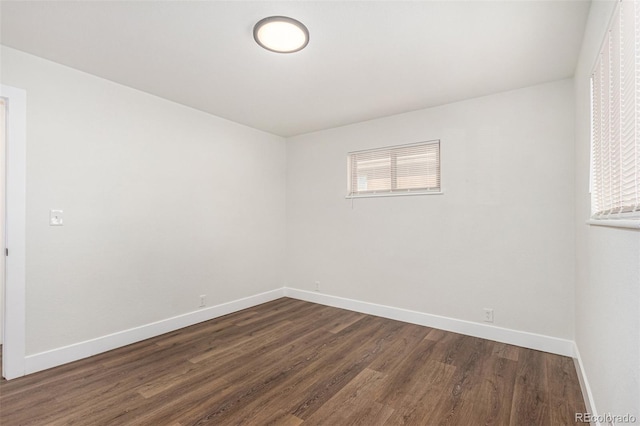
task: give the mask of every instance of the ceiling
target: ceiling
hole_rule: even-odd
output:
[[[0,43],[227,119],[282,136],[291,136],[569,77],[574,74],[589,7],[589,1],[327,1],[11,1],[1,0]],[[260,48],[252,38],[252,26],[259,20],[270,15],[286,15],[302,21],[310,31],[310,44],[302,51],[291,54],[276,54]]]

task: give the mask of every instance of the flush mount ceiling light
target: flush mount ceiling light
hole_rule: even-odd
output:
[[[253,30],[253,35],[255,40],[259,45],[268,50],[279,53],[292,53],[302,50],[309,43],[309,33],[307,28],[300,22],[292,18],[281,16],[271,16],[263,19],[256,23]]]

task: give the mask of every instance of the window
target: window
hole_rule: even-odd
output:
[[[440,140],[348,153],[348,188],[350,197],[377,195],[402,195],[432,193],[440,193]]]
[[[640,27],[640,6],[637,1],[629,2],[625,1],[620,3],[614,15],[595,65],[591,80],[592,90],[592,160],[591,183],[592,215],[593,219],[611,219],[640,218]]]

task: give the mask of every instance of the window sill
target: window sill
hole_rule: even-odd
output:
[[[588,225],[623,228],[640,229],[640,219],[589,219],[587,222]]]
[[[429,195],[441,195],[444,193],[441,191],[419,192],[414,192],[377,193],[365,194],[349,195],[345,196],[346,199],[365,198],[387,197],[406,196]]]

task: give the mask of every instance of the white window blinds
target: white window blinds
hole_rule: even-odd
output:
[[[624,1],[619,4],[595,65],[592,77],[592,171],[591,182],[592,204],[592,216],[597,219],[640,217],[640,40],[640,8],[637,1]]]
[[[440,143],[438,140],[420,143],[348,153],[348,165],[349,169],[348,178],[349,196],[380,194],[391,194],[440,192]]]

